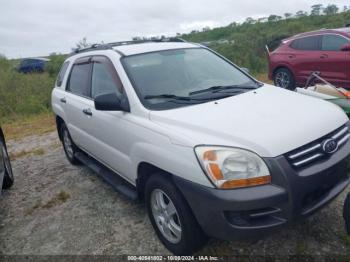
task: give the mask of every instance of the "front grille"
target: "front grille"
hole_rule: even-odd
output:
[[[327,140],[331,139],[336,141],[339,150],[350,138],[350,131],[348,126],[345,125],[325,136],[299,148],[292,151],[286,154],[286,157],[293,167],[298,168],[306,167],[311,164],[317,161],[321,161],[328,158],[332,155],[325,152],[323,148],[323,143]]]

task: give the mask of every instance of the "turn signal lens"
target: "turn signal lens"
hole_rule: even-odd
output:
[[[249,179],[233,180],[225,182],[222,186],[222,188],[230,189],[231,188],[236,188],[253,186],[262,185],[271,183],[271,176],[266,176],[262,177],[252,178]]]

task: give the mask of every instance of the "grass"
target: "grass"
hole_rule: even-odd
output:
[[[350,235],[349,237],[346,233],[342,233],[341,235],[340,233],[340,237],[345,246],[350,247]]]
[[[305,243],[303,242],[298,242],[296,245],[296,250],[295,248],[296,254],[301,255],[305,255],[307,250],[307,247]]]
[[[268,74],[266,73],[261,73],[254,76],[254,77],[258,80],[264,83],[270,84],[274,84],[273,83],[268,77]]]
[[[26,215],[30,215],[37,209],[41,207],[41,201],[37,201],[35,205],[32,207],[26,210],[25,213]]]
[[[59,193],[55,195],[49,200],[44,204],[43,205],[41,200],[37,201],[35,205],[25,211],[26,216],[27,215],[30,215],[36,210],[40,208],[45,209],[49,209],[62,204],[66,202],[70,197],[70,194],[64,191],[60,191]]]
[[[54,117],[52,113],[42,113],[34,116],[20,117],[14,120],[8,120],[3,123],[2,126],[4,132],[7,140],[11,139],[13,140],[17,140],[27,136],[38,135],[42,135],[56,130],[55,121]]]
[[[31,155],[31,156],[35,155],[34,156],[44,155],[45,151],[41,148],[37,148],[29,151],[25,150],[23,150],[19,152],[10,154],[10,158],[12,161],[22,157]]]
[[[64,191],[61,191],[51,199],[48,202],[41,206],[42,208],[49,209],[53,207],[61,204],[66,202],[70,197],[70,194]]]

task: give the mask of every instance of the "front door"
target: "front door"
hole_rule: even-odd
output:
[[[133,182],[134,178],[129,177],[131,165],[130,154],[132,142],[132,135],[137,128],[130,119],[133,116],[127,112],[116,111],[112,112],[108,111],[97,111],[93,105],[87,109],[91,110],[92,115],[89,119],[87,129],[90,139],[88,150],[93,156],[128,180]],[[126,96],[122,84],[114,66],[108,58],[103,56],[97,56],[92,58],[91,96],[93,100],[98,95],[114,93],[118,96]]]

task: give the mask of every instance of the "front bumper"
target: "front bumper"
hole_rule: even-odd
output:
[[[272,184],[233,190],[220,190],[199,185],[174,176],[174,181],[187,200],[197,220],[206,234],[212,237],[229,240],[233,239],[254,238],[260,238],[294,221],[308,216],[326,205],[345,189],[350,182],[350,140],[326,161],[298,171],[292,168],[284,156],[265,159],[272,175]]]

